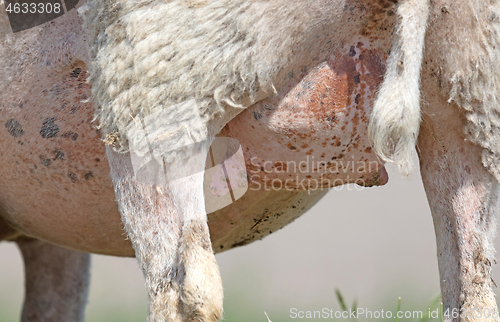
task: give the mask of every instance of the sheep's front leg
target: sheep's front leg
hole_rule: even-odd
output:
[[[498,209],[499,184],[481,164],[481,148],[465,140],[463,132],[463,119],[458,108],[443,102],[438,109],[432,110],[425,116],[419,138],[419,149],[422,177],[432,213],[437,241],[437,248],[442,296],[444,304],[445,321],[498,321],[497,307],[492,289],[494,283],[491,274],[491,265],[495,262],[493,240],[496,233],[495,215]]]
[[[126,230],[133,244],[139,262],[146,278],[150,304],[149,322],[202,321],[218,321],[222,313],[222,284],[211,245],[205,210],[203,191],[203,172],[191,171],[195,168],[203,169],[207,151],[203,148],[199,151],[194,151],[189,158],[168,167],[167,172],[175,172],[179,177],[159,184],[145,183],[134,175],[134,171],[129,154],[118,154],[108,147],[107,152],[119,207]]]
[[[25,297],[21,322],[75,322],[84,321],[84,311],[87,298],[89,282],[90,254],[65,249],[39,240],[28,238],[20,238],[15,240],[21,251],[25,266]]]

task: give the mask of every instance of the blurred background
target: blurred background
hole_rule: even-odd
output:
[[[376,311],[397,310],[398,297],[402,297],[401,310],[422,310],[426,316],[431,302],[439,293],[439,282],[434,232],[430,212],[417,168],[412,176],[404,179],[394,168],[388,167],[389,183],[383,187],[366,188],[350,185],[334,188],[314,208],[291,224],[261,241],[217,255],[225,290],[225,321],[248,322],[268,322],[265,311],[272,322],[298,320],[291,317],[290,310],[309,311],[327,309],[340,310],[334,289],[340,289],[347,305],[356,300],[358,307]],[[134,259],[115,258],[95,255],[92,259],[92,279],[86,315],[86,322],[119,322],[146,321],[147,301],[143,277]],[[23,271],[22,260],[15,245],[11,243],[0,243],[0,322],[19,322],[23,291]],[[500,276],[496,266],[494,276]],[[500,243],[497,239],[496,246],[500,250]]]

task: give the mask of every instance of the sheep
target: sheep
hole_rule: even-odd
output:
[[[71,11],[45,25],[12,34],[6,31],[5,15],[0,15],[0,77],[0,101],[4,107],[2,142],[6,142],[2,163],[0,238],[18,242],[26,262],[28,280],[61,272],[39,263],[66,253],[66,281],[58,286],[74,295],[63,299],[52,295],[61,305],[45,312],[37,311],[42,285],[29,282],[22,321],[40,318],[81,321],[88,278],[88,255],[77,251],[136,257],[145,275],[150,305],[148,321],[218,321],[222,314],[222,287],[214,253],[249,243],[290,222],[318,200],[329,187],[349,183],[371,186],[388,183],[383,162],[395,162],[404,174],[412,171],[408,156],[417,144],[423,179],[435,225],[444,310],[461,312],[462,316],[448,316],[446,320],[480,321],[469,313],[475,308],[496,310],[491,272],[500,176],[500,109],[497,104],[498,2],[427,0],[246,1],[242,0],[116,1],[85,0]],[[226,208],[209,210],[211,192],[234,190],[232,184],[208,177],[204,170],[217,137],[229,137],[242,146],[240,158],[223,158],[225,166],[218,170],[222,177],[240,183],[249,180],[247,193]],[[281,218],[262,217],[262,209],[272,204]],[[318,161],[304,172],[300,166],[314,158]],[[56,230],[52,217],[61,219]],[[41,198],[26,202],[31,194]],[[122,225],[128,239],[122,238]]]

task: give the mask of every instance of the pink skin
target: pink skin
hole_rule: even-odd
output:
[[[357,37],[336,55],[325,54],[326,59],[313,61],[284,77],[284,84],[278,94],[256,104],[231,121],[219,135],[237,138],[243,147],[247,169],[253,180],[246,195],[235,204],[209,215],[212,243],[217,251],[248,243],[278,229],[301,214],[326,191],[303,191],[325,187],[354,182],[368,186],[386,184],[387,174],[368,144],[366,136],[367,120],[371,102],[384,70],[386,44],[374,47],[369,40]],[[134,251],[125,235],[116,204],[103,144],[100,140],[100,134],[92,123],[93,103],[82,99],[90,97],[90,86],[86,81],[88,76],[84,62],[74,60],[68,63],[46,67],[39,64],[25,64],[23,73],[15,76],[1,97],[2,104],[7,107],[0,114],[0,122],[6,126],[0,133],[0,141],[6,143],[0,158],[0,203],[2,207],[4,238],[15,237],[12,226],[17,232],[81,251],[122,256],[134,256]],[[276,212],[283,211],[287,216],[276,217],[262,224],[262,229],[255,228],[255,222],[264,220],[262,206],[266,204],[272,205]],[[309,171],[286,172],[279,168],[285,161],[297,164],[309,160]],[[276,179],[284,182],[284,191],[275,191]],[[291,210],[293,202],[303,202],[299,210]],[[282,198],[283,202],[273,205]]]
[[[372,48],[366,40],[355,42],[341,53],[316,66],[303,66],[297,71],[290,71],[289,75],[299,74],[295,77],[291,77],[280,94],[262,101],[241,113],[224,128],[221,135],[237,138],[244,149],[247,169],[252,180],[257,186],[285,187],[285,189],[306,189],[316,187],[330,187],[352,182],[365,186],[381,185],[387,182],[387,173],[372,150],[367,138],[366,131],[370,107],[385,70],[383,62],[385,58],[381,51]]]
[[[85,64],[79,62],[61,71],[60,76],[51,79],[51,86],[45,91],[47,81],[34,80],[32,85],[25,88],[23,108],[14,99],[6,106],[18,105],[0,114],[0,123],[12,125],[0,133],[1,142],[9,142],[0,157],[0,162],[5,165],[0,171],[0,196],[4,219],[19,232],[81,251],[123,256],[134,256],[133,250],[124,235],[111,183],[108,177],[109,170],[99,133],[92,125],[92,103],[81,102],[81,97],[90,95],[90,88],[86,82]],[[387,174],[366,144],[366,121],[361,121],[354,129],[360,132],[342,132],[342,127],[319,123],[307,105],[300,106],[304,111],[294,128],[298,134],[295,140],[287,134],[281,134],[274,124],[286,114],[285,104],[277,104],[276,113],[263,114],[272,125],[256,121],[252,113],[268,101],[264,101],[237,117],[222,131],[220,135],[237,138],[242,144],[249,173],[255,174],[253,166],[265,166],[264,161],[285,155],[282,160],[292,161],[298,164],[309,156],[315,165],[327,152],[330,159],[345,149],[343,156],[337,159],[338,164],[348,164],[352,160],[367,160],[375,164],[368,174],[357,172],[358,167],[341,169],[336,173],[327,172],[327,178],[338,184],[337,178],[345,183],[361,178],[378,178],[376,182],[370,181],[369,185],[387,183]],[[343,108],[342,112],[329,114],[338,119],[337,125],[349,125],[350,117],[358,118],[358,113],[367,114],[366,105],[359,112],[354,105]],[[271,134],[278,143],[269,154],[262,153],[266,148],[260,135],[250,136],[247,131],[253,133]],[[324,132],[312,138],[299,136],[309,130],[300,124],[308,124],[308,118],[318,123],[317,133]],[[218,216],[231,210],[225,209],[210,215],[209,220],[218,229],[230,229],[218,226]],[[310,154],[299,149],[308,142],[313,142],[318,147],[317,152]],[[253,187],[244,198],[250,200],[263,198]],[[313,179],[323,180],[321,174],[312,171],[309,173],[297,173],[302,176],[314,175]],[[277,172],[275,178],[287,180],[291,174]],[[347,146],[353,137],[359,137],[356,148]],[[226,237],[228,230],[214,232],[212,236]],[[288,147],[293,142],[300,148],[294,152]],[[258,155],[264,155],[259,164],[254,158]],[[28,99],[40,92],[36,100]],[[289,190],[297,189],[294,181]],[[294,97],[296,92],[292,89],[289,96]],[[261,128],[257,131],[251,132],[256,126]],[[339,139],[330,140],[335,134]],[[79,68],[81,73],[74,77]],[[216,238],[213,245],[219,245]],[[56,88],[61,94],[55,95]],[[344,142],[339,146],[334,142]],[[327,146],[320,141],[329,142]]]

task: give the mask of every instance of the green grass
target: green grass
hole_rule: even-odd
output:
[[[423,313],[422,318],[418,319],[413,319],[401,318],[401,320],[409,321],[422,322],[438,321],[443,322],[443,304],[441,301],[441,296],[439,293],[435,298],[431,300],[430,304],[425,308],[418,310]],[[336,289],[335,291],[338,303],[342,311],[346,312],[353,311],[357,311],[357,300],[355,299],[350,307],[346,305],[344,297],[339,289]],[[402,311],[402,300],[400,296],[397,305],[397,309],[393,316],[395,316],[395,321],[399,322],[400,318],[398,317],[398,313]],[[438,314],[438,318],[433,318],[427,313],[432,312],[439,308]],[[348,322],[357,322],[358,319],[347,318]]]
[[[239,299],[234,301],[226,298],[226,309],[223,321],[238,322],[281,322],[293,320],[285,309],[282,310],[272,305],[272,312],[256,312],[251,310],[252,305],[247,301]],[[145,321],[146,317],[144,311],[130,312],[125,309],[122,311],[113,310],[105,311],[95,311],[86,315],[86,322],[128,322]],[[443,321],[443,305],[439,294],[431,300],[427,306],[421,306],[419,310],[424,313],[421,319],[393,318],[397,322],[403,321],[422,322]],[[353,300],[351,306],[348,306],[344,296],[337,288],[335,292],[337,303],[341,311],[347,311],[351,310],[356,311],[358,307],[358,303],[356,299]],[[0,312],[0,322],[14,322],[19,321],[19,313],[7,310]],[[408,310],[405,306],[405,301],[399,298],[393,316],[396,317],[398,312]],[[439,318],[431,318],[425,314],[429,311],[433,312],[439,308]],[[357,322],[357,319],[339,319],[351,322]],[[338,320],[336,319],[311,319],[314,320]],[[296,319],[299,320],[312,320],[310,319]]]

